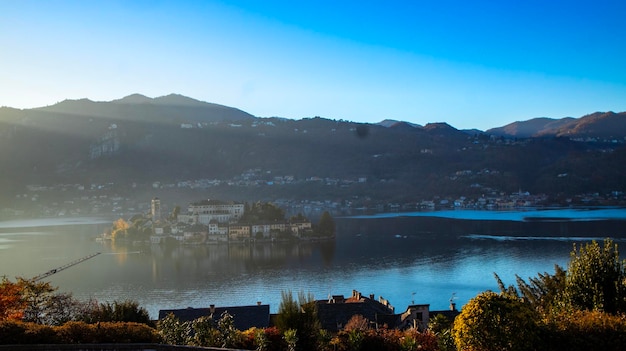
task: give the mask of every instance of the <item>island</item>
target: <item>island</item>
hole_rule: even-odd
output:
[[[245,243],[288,241],[321,241],[335,239],[335,221],[327,210],[322,214],[318,223],[314,224],[300,213],[287,219],[281,208],[271,203],[265,202],[247,203],[209,199],[194,202],[189,204],[186,212],[181,212],[180,206],[175,206],[169,215],[163,216],[161,209],[161,200],[156,197],[151,200],[151,207],[148,213],[134,215],[128,220],[119,217],[102,235],[103,240],[149,241],[154,244],[177,242],[185,244],[204,244]]]

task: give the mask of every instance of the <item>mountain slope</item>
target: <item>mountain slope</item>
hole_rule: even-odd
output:
[[[317,117],[298,120],[275,118],[257,118],[237,109],[203,102],[178,95],[170,95],[154,99],[135,94],[109,102],[96,102],[88,100],[68,100],[49,107],[24,110],[0,108],[0,164],[5,165],[0,173],[0,187],[5,190],[0,197],[9,202],[16,194],[23,194],[27,185],[80,184],[113,184],[130,194],[129,184],[177,183],[190,181],[216,179],[225,181],[223,192],[236,192],[242,198],[330,198],[413,199],[447,195],[457,196],[497,191],[508,192],[524,189],[533,192],[557,192],[570,193],[626,191],[626,163],[623,143],[576,142],[567,138],[531,138],[514,141],[491,137],[487,134],[460,131],[445,123],[430,123],[422,127],[400,122],[380,125],[331,120]],[[588,135],[604,131],[600,126],[611,125],[613,131],[619,131],[624,122],[624,114],[600,113],[578,119],[529,121],[518,135],[556,130],[553,135]],[[262,185],[292,178],[298,186],[268,187]],[[249,186],[250,179],[260,181]]]
[[[555,119],[543,117],[535,118],[525,121],[520,121],[511,123],[502,127],[494,128],[487,130],[487,133],[499,136],[515,137],[520,138],[536,137],[537,136],[552,134],[561,127],[571,123],[575,123],[576,119],[570,117],[561,119]]]
[[[569,117],[560,119],[542,118],[535,118],[531,120],[515,122],[501,127],[489,129],[487,133],[499,136],[522,138],[535,137],[561,137],[584,138],[622,138],[626,133],[626,112],[619,113],[609,112],[597,112],[595,113],[578,118]]]
[[[118,119],[134,121],[148,121],[156,123],[176,124],[187,123],[209,123],[214,122],[248,120],[255,117],[236,108],[204,102],[174,94],[152,99],[139,94],[134,94],[124,98],[108,102],[95,102],[87,99],[73,100],[66,100],[54,105],[40,108],[34,110],[46,113],[53,113],[67,115],[79,115],[84,117]]]

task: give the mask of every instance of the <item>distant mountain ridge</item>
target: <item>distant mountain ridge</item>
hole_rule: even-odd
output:
[[[578,118],[567,117],[560,119],[554,119],[545,117],[516,122],[500,127],[487,130],[487,133],[499,136],[523,138],[536,137],[570,137],[574,138],[579,137],[604,138],[623,138],[626,134],[626,112],[617,113],[611,112],[597,112]]]
[[[52,106],[30,109],[0,108],[0,190],[0,201],[12,202],[30,184],[114,184],[125,187],[124,192],[135,192],[128,184],[150,184],[148,192],[152,192],[154,183],[183,184],[197,180],[224,180],[219,191],[229,199],[316,198],[345,198],[398,199],[477,195],[495,191],[565,192],[569,193],[626,191],[626,113],[600,112],[577,118],[554,119],[539,118],[481,132],[476,130],[459,130],[444,122],[430,123],[423,126],[407,122],[388,120],[375,124],[326,119],[318,117],[295,120],[275,117],[261,118],[235,108],[201,101],[175,94],[154,98],[134,94],[108,102],[97,102],[86,99],[66,100]],[[270,186],[282,183],[298,185],[280,187]]]
[[[154,98],[150,98],[140,94],[133,94],[123,98],[107,102],[96,102],[88,99],[66,100],[54,105],[33,109],[38,111],[74,115],[80,115],[93,117],[122,118],[134,120],[149,120],[162,123],[178,122],[195,123],[244,120],[254,118],[253,115],[232,107],[200,101],[176,93]]]

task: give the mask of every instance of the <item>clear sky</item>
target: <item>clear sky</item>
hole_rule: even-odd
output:
[[[536,117],[577,117],[597,111],[626,112],[626,1],[529,0],[347,1],[183,1],[82,0],[76,1],[32,0],[0,0],[0,105],[21,108],[41,107],[67,99],[88,98],[95,101],[109,101],[137,92],[153,98],[176,92],[200,100],[236,107],[259,117],[279,116],[298,119],[313,116],[373,123],[389,118],[421,124],[445,121],[457,128],[486,129]]]

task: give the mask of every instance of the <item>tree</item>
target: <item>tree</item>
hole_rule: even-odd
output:
[[[59,326],[71,321],[85,321],[89,319],[92,312],[97,306],[94,300],[84,301],[86,302],[80,301],[74,298],[71,293],[55,293],[46,300],[42,315],[40,318],[40,322],[45,325],[55,326]]]
[[[234,317],[225,310],[220,317],[217,324],[217,329],[219,332],[220,347],[225,348],[232,348],[239,347],[242,342],[242,335],[240,331],[235,328],[234,323]]]
[[[558,311],[564,307],[563,299],[564,295],[566,280],[566,271],[558,265],[555,265],[555,274],[550,274],[546,272],[537,274],[537,277],[531,277],[528,282],[516,275],[517,288],[510,286],[506,287],[498,275],[494,273],[497,282],[502,293],[507,293],[521,298],[540,314],[545,316]]]
[[[297,326],[299,318],[300,312],[300,308],[293,296],[293,294],[290,290],[288,291],[281,291],[281,301],[279,305],[278,312],[276,319],[276,325],[283,333],[288,330]]]
[[[438,345],[438,348],[440,351],[455,350],[454,340],[452,337],[452,322],[445,315],[441,314],[437,314],[437,315],[429,319],[428,330],[436,336]]]
[[[348,331],[353,330],[366,330],[370,329],[370,321],[366,318],[359,314],[352,316],[348,321],[344,327],[344,330]]]
[[[177,220],[179,213],[180,215],[181,208],[179,205],[175,205],[172,211],[169,219],[173,221]]]
[[[620,260],[617,244],[609,239],[605,239],[602,247],[595,241],[578,248],[574,244],[574,248],[570,255],[565,288],[565,297],[568,304],[575,309],[604,311],[613,314],[626,311],[626,284],[625,261]]]
[[[276,326],[284,333],[291,329],[297,331],[298,347],[299,350],[316,350],[318,337],[320,334],[321,325],[318,318],[317,309],[313,295],[299,292],[298,297],[298,301],[295,300],[291,291],[283,291],[281,294],[281,302],[279,306],[278,314],[276,320]]]
[[[91,322],[133,322],[145,324],[149,324],[151,323],[148,311],[144,308],[140,306],[138,302],[130,300],[120,302],[118,301],[102,303],[95,309],[91,313]]]
[[[193,345],[206,347],[215,346],[219,346],[220,333],[217,329],[216,323],[211,315],[197,318],[191,322],[191,327],[193,330],[193,336],[192,341]]]
[[[23,298],[22,291],[22,287],[18,284],[11,281],[5,277],[2,277],[0,284],[0,320],[21,320],[23,317],[26,304]]]
[[[458,349],[470,351],[506,351],[529,350],[536,348],[537,339],[537,325],[536,318],[528,304],[523,303],[519,298],[508,294],[499,294],[489,291],[480,294],[469,301],[463,308],[459,316],[454,320],[453,335]]]
[[[124,218],[120,218],[114,222],[111,231],[111,236],[113,240],[122,238],[126,236],[127,235],[127,231],[130,227],[130,224],[123,219]]]
[[[307,222],[308,220],[302,213],[298,213],[298,214],[289,218],[290,222],[294,223],[297,222]]]
[[[184,345],[189,343],[190,338],[190,325],[186,322],[182,323],[172,312],[164,318],[158,321],[157,325],[157,329],[158,333],[161,337],[163,343],[173,345]]]
[[[335,235],[335,224],[334,220],[328,211],[324,211],[320,218],[318,225],[318,231],[319,235],[323,236],[327,236],[330,237]]]
[[[246,204],[244,208],[244,214],[241,219],[241,221],[246,222],[251,222],[266,221],[270,222],[275,221],[285,221],[285,216],[284,211],[279,207],[271,203],[257,202],[250,206]]]
[[[22,278],[18,278],[18,283],[21,287],[22,291],[22,297],[26,305],[25,306],[23,317],[23,321],[32,322],[39,324],[44,324],[44,320],[50,313],[48,306],[57,288],[52,286],[49,282],[38,282],[31,280],[27,280]]]

